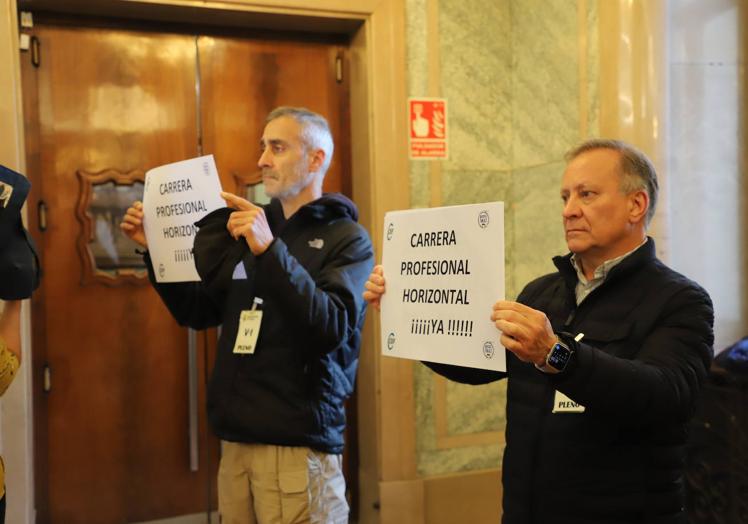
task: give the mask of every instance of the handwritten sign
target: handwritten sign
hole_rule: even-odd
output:
[[[226,205],[220,197],[221,187],[213,155],[209,155],[162,166],[149,170],[146,174],[143,203],[144,211],[144,229],[157,282],[174,282],[199,281],[200,278],[195,268],[192,249],[197,228],[194,223],[210,212]]]
[[[502,201],[490,203],[392,212],[385,214],[382,262],[387,288],[381,303],[382,354],[390,356],[502,371],[506,368],[505,351],[498,341],[500,334],[490,318],[494,302],[504,299],[504,226]]]

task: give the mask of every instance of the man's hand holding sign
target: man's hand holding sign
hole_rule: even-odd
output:
[[[183,282],[200,280],[194,265],[192,247],[197,229],[195,223],[209,213],[224,206],[220,197],[221,185],[212,154],[153,168],[146,173],[143,201],[134,203],[127,211],[121,225],[122,231],[135,242],[149,249],[151,261],[158,282]]]
[[[525,362],[531,362],[540,366],[544,364],[549,347],[553,346],[558,340],[545,314],[517,302],[502,300],[494,303],[491,318],[500,333],[499,343],[507,349],[511,351],[521,360]],[[383,265],[376,265],[365,284],[364,299],[379,311],[381,307],[381,299],[386,290]]]
[[[511,351],[521,360],[525,362],[531,362],[539,366],[544,364],[548,351],[558,340],[546,315],[542,312],[517,302],[509,301],[499,301],[494,304],[491,318],[494,322],[496,327],[501,333],[500,342],[506,349]]]
[[[143,220],[144,216],[143,209],[143,205],[141,201],[135,201],[130,208],[128,208],[120,226],[126,236],[143,247],[147,248],[147,241],[143,226]]]
[[[365,285],[365,290],[362,297],[371,305],[379,311],[381,310],[381,297],[385,291],[385,282],[383,274],[384,270],[382,265],[376,265],[373,269]]]

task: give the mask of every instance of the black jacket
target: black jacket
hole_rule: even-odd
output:
[[[508,377],[506,443],[503,466],[504,524],[684,523],[683,484],[684,447],[687,437],[687,423],[694,410],[696,397],[713,357],[713,310],[709,296],[701,287],[662,264],[656,257],[652,238],[609,272],[605,282],[576,307],[574,290],[578,279],[568,256],[554,258],[558,272],[539,278],[525,287],[517,301],[544,312],[555,330],[585,334],[566,372],[556,375],[545,374],[507,352]],[[466,383],[485,383],[505,376],[494,372],[431,364],[431,368],[450,378]],[[551,413],[555,389],[587,407],[584,413]]]
[[[364,284],[373,266],[373,251],[368,234],[358,223],[356,206],[343,195],[329,194],[301,208],[286,222],[280,204],[276,199],[264,208],[275,239],[266,252],[255,258],[243,239],[233,241],[226,229],[226,222],[232,210],[227,208],[215,211],[200,221],[194,247],[195,263],[203,281],[195,283],[157,284],[151,271],[151,281],[179,324],[199,329],[220,324],[222,329],[208,393],[208,416],[216,436],[228,441],[310,447],[328,453],[342,453],[345,422],[344,401],[353,391],[359,355],[360,337],[365,310],[362,294]],[[263,298],[263,317],[255,354],[247,355],[233,353],[241,311],[251,309],[254,297]]]

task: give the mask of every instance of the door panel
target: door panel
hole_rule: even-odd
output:
[[[277,41],[265,41],[224,37],[200,36],[199,41],[203,140],[204,152],[214,154],[225,187],[230,188],[234,178],[258,173],[257,161],[260,155],[259,143],[264,128],[266,115],[277,106],[302,106],[322,114],[328,119],[336,145],[331,166],[325,178],[324,190],[350,193],[350,179],[346,153],[348,132],[346,121],[347,94],[344,83],[337,83],[334,71],[336,56],[343,53],[339,47],[324,43],[304,43]]]
[[[23,63],[29,174],[34,182],[29,209],[39,202],[46,204],[48,229],[32,231],[40,247],[45,274],[34,304],[34,381],[39,384],[45,362],[51,370],[51,392],[43,393],[35,386],[38,521],[69,524],[136,522],[205,512],[216,507],[215,481],[220,446],[205,424],[205,384],[215,353],[215,330],[198,333],[199,413],[199,471],[189,471],[187,332],[175,323],[145,278],[86,278],[87,262],[77,249],[85,230],[79,204],[84,180],[126,180],[160,165],[204,154],[214,153],[224,188],[241,194],[257,171],[258,145],[267,112],[277,105],[303,105],[328,116],[336,143],[335,158],[325,181],[325,190],[350,194],[347,86],[335,79],[335,59],[345,48],[328,43],[155,33],[114,28],[77,27],[36,20],[34,31],[42,51],[40,68]],[[116,226],[105,233],[119,235]],[[348,470],[356,460],[345,459]]]
[[[49,521],[71,523],[129,522],[206,511],[206,485],[214,479],[218,443],[202,440],[203,451],[212,450],[211,470],[190,471],[187,432],[187,339],[185,330],[177,326],[145,279],[127,283],[84,282],[84,264],[76,248],[82,225],[75,217],[81,185],[77,172],[97,173],[111,169],[122,174],[196,156],[195,39],[187,36],[48,26],[36,26],[35,33],[44,51],[38,74],[39,187],[35,189],[48,208],[48,229],[38,237],[44,253],[43,325],[35,324],[33,329],[45,331],[47,361],[51,370],[52,389],[46,396],[47,435],[41,436],[46,447]],[[207,438],[204,414],[202,435]]]

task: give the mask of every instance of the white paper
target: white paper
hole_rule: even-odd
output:
[[[504,260],[504,220],[503,201],[480,204],[392,212],[385,214],[382,264],[386,281],[386,291],[381,300],[381,321],[382,355],[502,371],[506,369],[505,351],[499,342],[500,333],[490,319],[493,304],[505,297]]]
[[[157,282],[180,282],[201,280],[194,265],[192,250],[197,227],[193,224],[213,210],[226,206],[225,201],[220,197],[221,187],[213,156],[209,155],[152,168],[146,174],[143,203],[144,219],[144,229]]]

